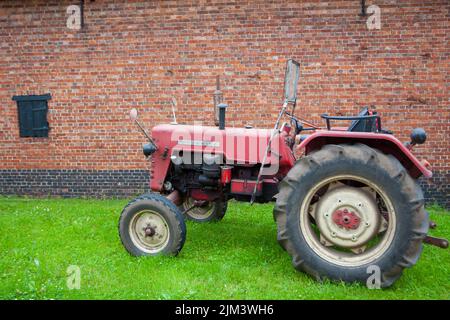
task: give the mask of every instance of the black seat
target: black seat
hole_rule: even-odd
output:
[[[356,132],[377,132],[381,133],[392,134],[391,130],[385,130],[381,129],[381,119],[376,112],[370,111],[368,107],[364,107],[361,111],[357,116],[330,116],[326,114],[322,114],[321,117],[326,120],[327,130],[332,130],[331,125],[331,120],[336,120],[341,121],[346,120],[350,120],[352,121],[350,125],[347,129],[347,131]]]
[[[377,118],[367,118],[365,119],[361,119],[353,120],[347,130],[347,131],[358,132],[376,132],[377,130]],[[368,107],[364,107],[358,115],[358,117],[368,116],[371,115],[371,114]],[[373,112],[373,115],[376,115],[376,112]]]

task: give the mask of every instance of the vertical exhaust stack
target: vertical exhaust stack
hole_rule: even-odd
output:
[[[224,103],[221,103],[217,106],[219,110],[219,128],[220,130],[224,130],[225,128],[225,115],[226,109],[228,106],[228,105]]]
[[[219,124],[219,114],[218,105],[223,102],[223,96],[222,92],[220,88],[220,77],[221,76],[217,75],[216,82],[216,91],[215,91],[213,96],[214,104],[214,121],[216,126],[220,125]]]

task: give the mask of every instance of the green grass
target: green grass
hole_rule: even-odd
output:
[[[137,258],[129,256],[120,243],[117,231],[117,220],[126,200],[36,199],[0,197],[0,298],[5,299],[222,299],[450,299],[450,258],[449,251],[426,245],[419,263],[414,268],[406,270],[400,280],[391,288],[382,290],[369,290],[363,285],[325,282],[319,283],[292,268],[289,255],[280,248],[276,240],[276,227],[272,218],[272,205],[258,205],[252,206],[231,202],[227,214],[222,222],[214,224],[201,224],[187,223],[187,238],[184,248],[178,257],[149,257]],[[444,237],[450,237],[450,213],[436,206],[428,207],[432,218],[439,225],[431,234]],[[69,265],[78,265],[81,271],[81,289],[69,290],[66,285],[67,269]]]

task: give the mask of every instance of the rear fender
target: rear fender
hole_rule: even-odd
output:
[[[379,150],[387,154],[391,154],[397,158],[413,178],[417,178],[423,175],[428,178],[432,178],[432,172],[423,165],[420,162],[394,135],[368,132],[327,131],[319,131],[304,139],[297,147],[297,151],[304,149],[306,155],[315,150],[319,149],[323,146],[329,144],[362,143]]]

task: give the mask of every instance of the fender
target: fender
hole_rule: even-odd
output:
[[[365,144],[373,148],[375,148],[387,154],[391,154],[396,157],[412,177],[416,179],[423,175],[427,178],[432,178],[432,172],[425,167],[411,152],[408,148],[406,148],[394,135],[368,132],[327,131],[321,130],[310,135],[297,146],[297,151],[304,149],[306,155],[315,150],[320,149],[323,145],[330,144],[341,144],[351,142],[357,142]]]

